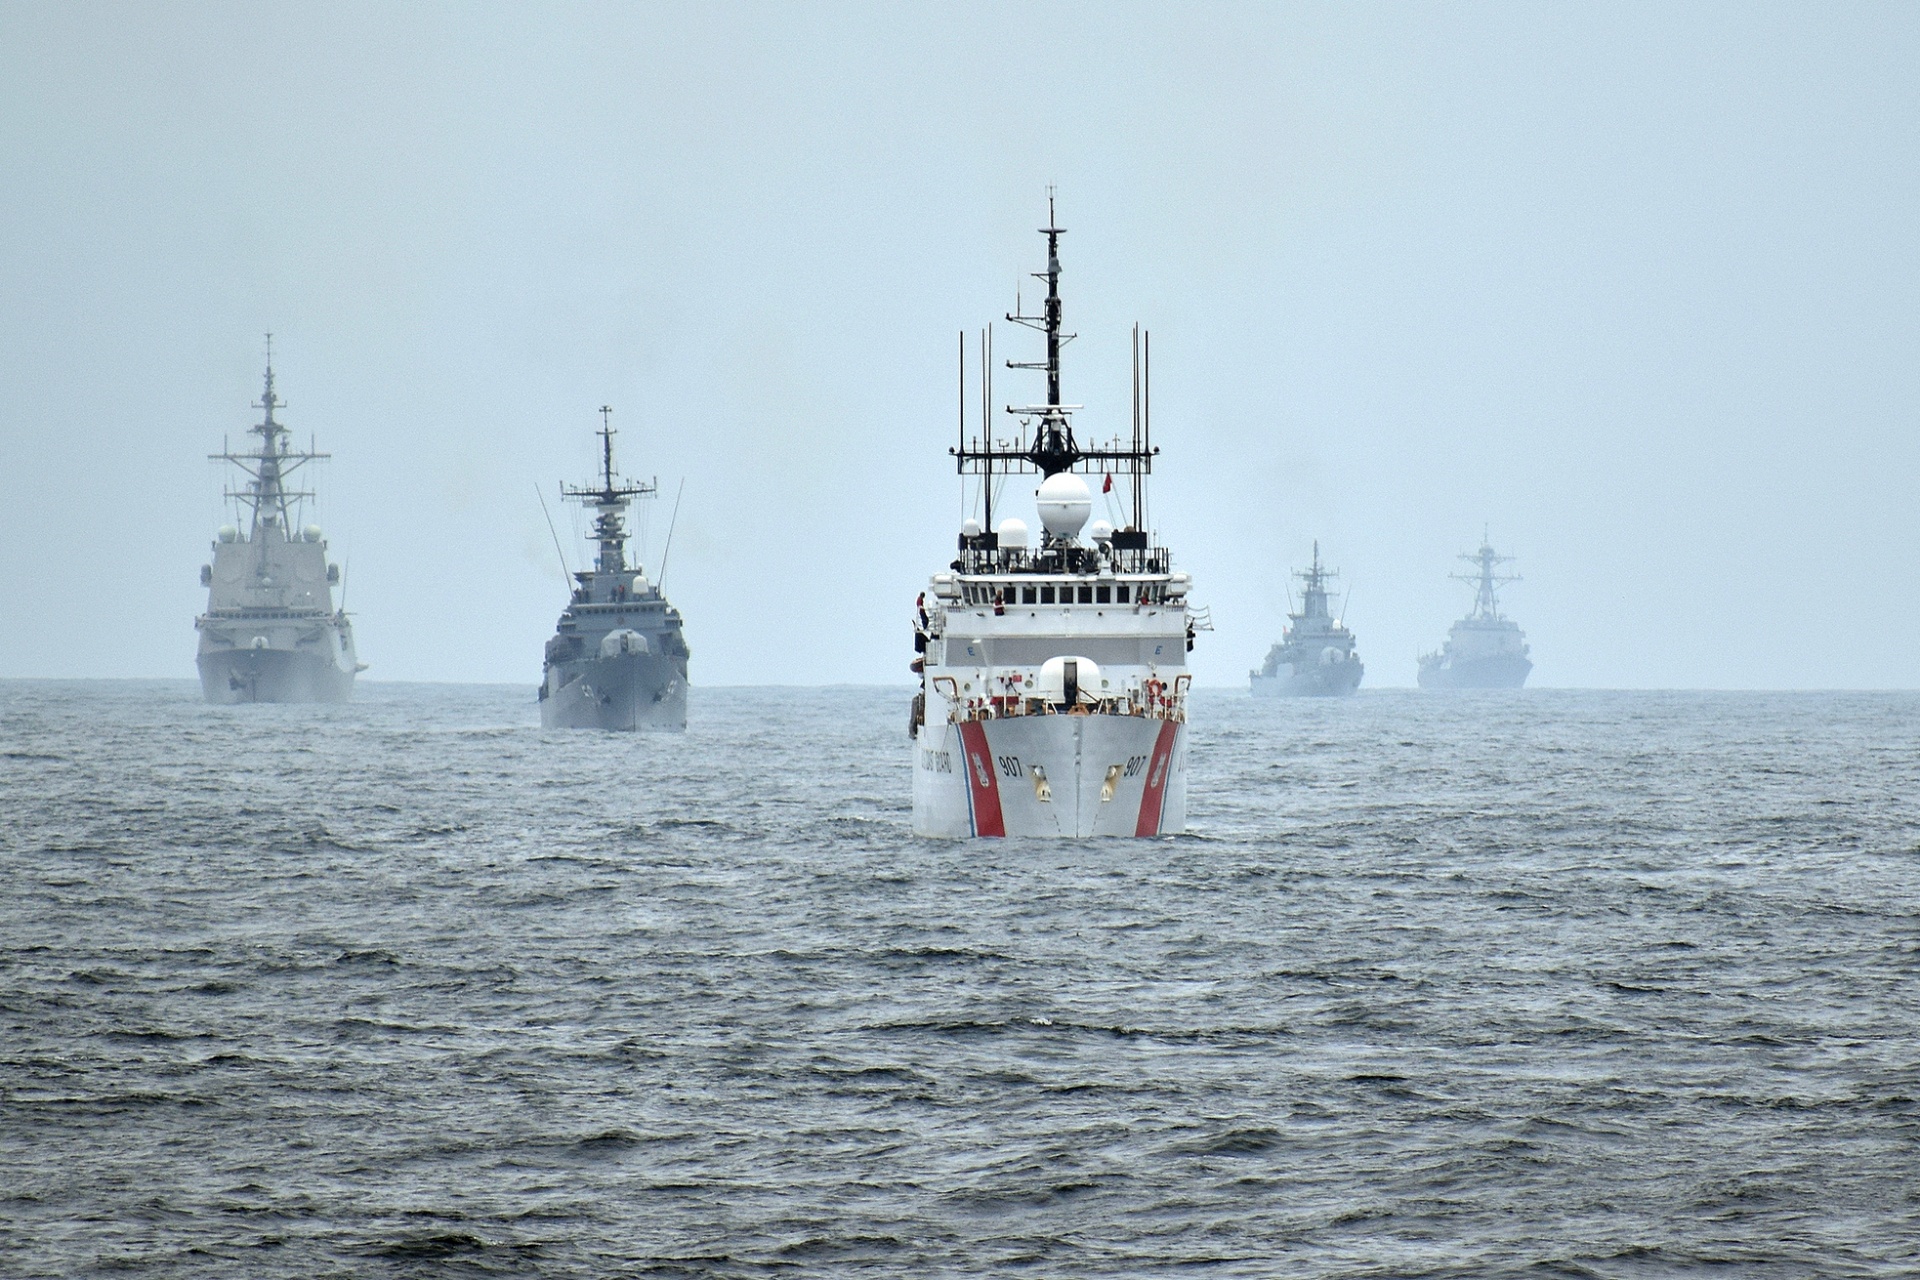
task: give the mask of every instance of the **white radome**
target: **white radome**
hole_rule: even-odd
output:
[[[1076,665],[1076,683],[1082,699],[1097,699],[1107,695],[1106,682],[1097,664],[1089,659],[1068,654],[1045,659],[1035,678],[1033,696],[1058,704],[1065,701],[1065,664],[1073,661]]]
[[[222,525],[217,531],[217,540],[222,543],[232,543],[237,541],[239,536],[237,528],[232,525]]]
[[[1080,477],[1068,472],[1059,472],[1045,479],[1036,491],[1036,503],[1043,526],[1048,534],[1058,538],[1072,539],[1085,524],[1091,512],[1091,495],[1087,485]]]
[[[998,530],[998,545],[1002,550],[1011,549],[1024,550],[1028,548],[1028,527],[1024,521],[1016,517],[1007,517],[1000,522]]]
[[[1104,543],[1110,539],[1114,531],[1114,527],[1110,521],[1102,518],[1094,520],[1088,528],[1089,537],[1096,543]]]
[[[978,537],[982,530],[980,522],[973,518],[967,518],[963,523],[961,529],[962,535],[969,538]]]

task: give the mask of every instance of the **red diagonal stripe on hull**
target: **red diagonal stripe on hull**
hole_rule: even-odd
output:
[[[1158,836],[1173,748],[1177,734],[1177,725],[1171,720],[1162,723],[1151,758],[1144,786],[1135,836]]]
[[[1005,833],[1004,821],[997,786],[997,773],[982,724],[978,722],[966,722],[959,725],[968,784],[974,835],[982,837],[1003,837]]]

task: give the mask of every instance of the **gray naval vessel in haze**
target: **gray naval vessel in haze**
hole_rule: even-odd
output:
[[[1326,584],[1338,571],[1323,569],[1315,541],[1311,569],[1295,573],[1303,581],[1303,598],[1300,612],[1291,614],[1282,641],[1272,647],[1261,668],[1250,672],[1251,691],[1257,697],[1348,696],[1357,689],[1365,669],[1355,649],[1355,636],[1328,609]]]
[[[283,405],[276,395],[270,344],[259,424],[249,429],[260,441],[254,452],[237,453],[228,448],[211,458],[234,464],[249,477],[243,487],[227,489],[247,527],[222,526],[212,547],[213,560],[201,569],[201,584],[210,590],[207,611],[194,622],[199,635],[197,662],[205,699],[211,703],[348,701],[359,669],[350,622],[332,596],[340,581],[339,566],[327,562],[327,545],[317,524],[300,524],[301,504],[314,498],[312,492],[289,488],[289,477],[304,465],[329,456],[291,448],[288,428],[275,419],[275,410]]]
[[[1443,649],[1420,657],[1417,683],[1425,689],[1515,689],[1523,686],[1532,668],[1528,646],[1518,625],[1499,612],[1496,587],[1519,580],[1518,575],[1498,575],[1495,567],[1513,558],[1498,555],[1484,537],[1478,552],[1459,557],[1476,566],[1475,573],[1450,575],[1476,588],[1475,604],[1467,616],[1454,623]]]
[[[598,485],[562,486],[562,496],[595,511],[594,536],[599,551],[593,570],[574,573],[573,596],[546,645],[543,680],[538,693],[543,727],[678,731],[685,729],[689,650],[683,637],[681,616],[638,566],[627,565],[623,514],[633,499],[654,497],[658,484],[625,481],[614,471],[609,407],[602,407],[602,472]]]

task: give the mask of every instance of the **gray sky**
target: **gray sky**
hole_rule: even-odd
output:
[[[1194,657],[1203,683],[1241,683],[1283,625],[1282,577],[1316,538],[1345,577],[1370,684],[1405,684],[1469,599],[1446,575],[1487,525],[1527,579],[1506,593],[1547,686],[1913,686],[1920,661],[1914,506],[1920,322],[1920,9],[1910,5],[1038,6],[10,4],[0,17],[0,675],[191,676],[199,567],[221,516],[213,450],[254,422],[263,330],[273,330],[287,422],[336,456],[316,478],[370,678],[533,681],[564,590],[532,486],[590,474],[597,405],[612,403],[626,469],[662,479],[646,562],[653,569],[676,484],[687,483],[665,587],[687,616],[696,683],[906,682],[911,599],[951,554],[961,504],[952,466],[956,335],[1010,309],[1015,281],[1040,265],[1046,184],[1059,186],[1070,346],[1064,383],[1086,433],[1125,425],[1129,325],[1153,330],[1157,526],[1219,624]],[[1037,398],[1039,383],[1001,372],[1001,401]],[[1000,355],[1030,354],[1002,323]]]

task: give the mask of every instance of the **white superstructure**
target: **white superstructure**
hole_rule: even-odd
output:
[[[935,574],[915,610],[916,663],[922,682],[912,713],[915,831],[929,836],[1152,836],[1184,830],[1186,805],[1188,653],[1197,621],[1188,611],[1189,580],[1146,532],[1144,479],[1154,458],[1137,336],[1132,438],[1089,449],[1077,444],[1059,389],[1059,350],[1073,336],[1060,333],[1058,226],[1049,225],[1045,314],[1007,316],[1047,335],[1047,361],[1009,366],[1047,371],[1047,403],[1008,410],[1019,427],[998,438],[987,421],[989,337],[983,335],[982,428],[952,451],[962,474],[979,477],[980,518],[965,521],[950,571]],[[1043,476],[1033,493],[1038,538],[1018,514],[994,522],[995,489],[1009,475]],[[1128,491],[1115,493],[1114,477],[1126,479]],[[1117,519],[1091,518],[1103,507]]]

